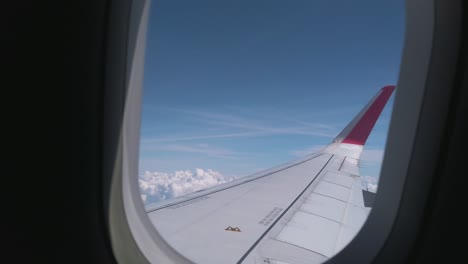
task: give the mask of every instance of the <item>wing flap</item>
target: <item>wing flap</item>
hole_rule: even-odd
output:
[[[275,239],[312,251],[327,257],[331,257],[333,255],[336,242],[340,229],[340,223],[320,216],[299,210],[292,218]],[[321,239],[310,239],[318,236]]]

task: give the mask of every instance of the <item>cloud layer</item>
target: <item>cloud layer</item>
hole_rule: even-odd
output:
[[[147,204],[153,203],[177,197],[207,188],[231,181],[234,177],[225,176],[218,172],[210,169],[205,170],[197,168],[193,171],[189,170],[181,171],[175,171],[174,173],[154,172],[150,172],[148,171],[139,177],[139,184],[141,196],[144,203]],[[371,176],[362,176],[362,188],[372,192],[377,192],[378,182],[378,178]]]
[[[175,171],[174,173],[154,172],[147,171],[139,177],[139,184],[141,196],[144,203],[147,204],[156,202],[177,197],[210,187],[227,182],[231,181],[234,177],[227,177],[216,171],[209,169],[205,170],[197,168],[193,171],[189,170],[181,171]]]

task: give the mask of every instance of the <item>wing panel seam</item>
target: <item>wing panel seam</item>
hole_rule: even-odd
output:
[[[338,183],[332,182],[328,180],[322,179],[322,181],[332,184],[334,184],[348,189],[352,189],[352,187],[349,187]]]
[[[274,239],[275,240],[279,242],[287,244],[291,246],[297,247],[310,252],[317,254],[326,258],[328,258],[328,257],[322,254],[310,249],[305,248],[301,246],[287,242],[282,240]]]
[[[334,154],[332,154],[328,161],[325,164],[316,175],[304,189],[291,203],[283,212],[270,226],[259,238],[246,252],[239,260],[237,263],[238,264],[242,263],[245,259],[264,237],[279,221],[299,199],[306,191],[322,172],[323,171],[334,156]]]
[[[318,215],[318,214],[307,211],[302,210],[304,209],[299,209],[298,211],[312,215],[328,220],[336,223],[341,225],[343,223],[341,222],[340,222],[330,218],[322,216],[323,215]]]

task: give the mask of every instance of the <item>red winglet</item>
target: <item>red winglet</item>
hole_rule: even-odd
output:
[[[381,90],[378,96],[360,119],[345,138],[343,139],[342,143],[345,143],[359,145],[364,145],[369,135],[382,111],[388,100],[395,88],[395,86],[384,86]]]

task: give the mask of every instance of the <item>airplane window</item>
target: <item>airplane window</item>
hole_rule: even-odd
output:
[[[282,1],[200,1],[153,1],[150,10],[146,43],[138,181],[142,200],[152,223],[167,243],[183,256],[197,263],[294,263],[292,259],[321,263],[335,255],[356,235],[372,207],[371,200],[378,187],[380,170],[393,102],[392,91],[397,82],[404,34],[404,1],[398,1]],[[208,254],[195,245],[217,246],[220,254]]]

